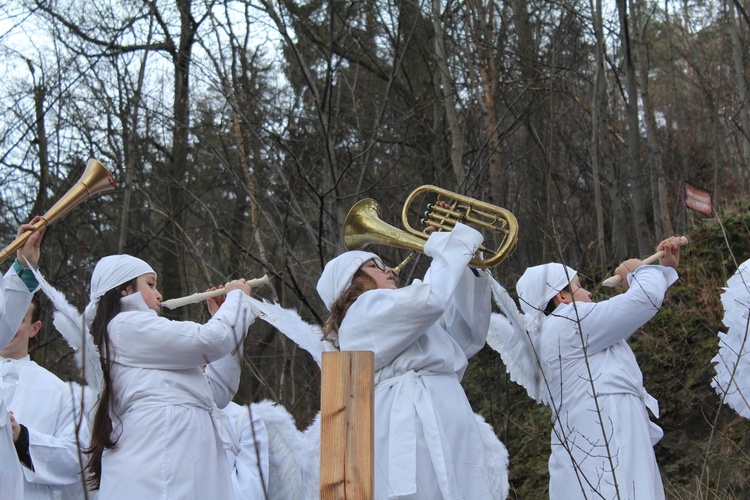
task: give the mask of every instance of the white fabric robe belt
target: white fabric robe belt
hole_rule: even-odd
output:
[[[229,450],[235,455],[239,453],[240,449],[238,439],[231,421],[227,415],[219,409],[216,405],[212,405],[208,410],[210,414],[214,428],[223,444],[224,450]]]
[[[659,407],[658,400],[649,394],[645,389],[646,388],[641,388],[641,393],[640,397],[644,404],[651,412],[656,418],[660,418],[660,412]]]
[[[660,418],[660,412],[659,407],[658,400],[649,394],[645,389],[646,388],[640,387],[640,393],[626,391],[622,392],[602,393],[598,393],[598,395],[623,394],[632,394],[639,398],[643,402],[646,407],[656,418]],[[552,420],[555,421],[557,417],[556,418],[553,413]]]
[[[453,476],[453,460],[430,395],[421,378],[427,376],[446,376],[457,378],[452,374],[428,372],[421,373],[411,370],[402,375],[381,381],[376,386],[375,393],[389,387],[396,386],[396,391],[391,412],[389,442],[388,479],[391,496],[400,496],[411,495],[417,493],[416,470],[416,446],[417,440],[415,426],[417,416],[424,424],[425,440],[433,463],[442,497],[447,500],[459,498],[455,481],[449,481]]]
[[[654,417],[659,418],[660,414],[658,401],[646,391],[644,387],[640,387],[640,392],[635,392],[625,391],[614,393],[600,393],[601,395],[612,394],[631,394],[639,398],[643,402],[645,406],[654,416]]]
[[[645,387],[641,387],[641,393],[627,391],[619,392],[602,392],[596,393],[600,396],[606,396],[614,394],[631,394],[641,400],[645,406],[649,409],[654,417],[659,418],[659,402],[657,399],[647,392]],[[553,422],[557,421],[560,417],[553,412],[552,417]]]
[[[129,411],[136,411],[140,409],[147,408],[171,406],[177,406],[191,408],[199,408],[205,410],[210,415],[215,432],[223,444],[224,450],[231,450],[235,455],[240,452],[239,443],[233,425],[229,417],[214,404],[210,406],[196,402],[173,402],[175,403],[161,401],[162,404],[137,404],[131,407]]]

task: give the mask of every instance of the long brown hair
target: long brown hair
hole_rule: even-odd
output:
[[[366,292],[378,288],[374,279],[361,269],[358,269],[353,276],[351,285],[342,293],[330,307],[330,316],[323,328],[323,340],[333,341],[337,335],[339,327],[345,316],[349,308],[357,299],[361,295]]]
[[[114,437],[110,409],[113,392],[112,387],[110,370],[112,365],[108,327],[109,323],[121,310],[120,293],[130,287],[134,289],[137,285],[137,277],[106,292],[100,299],[91,328],[91,332],[95,344],[99,350],[101,364],[103,375],[103,386],[94,418],[91,434],[90,447],[84,451],[91,456],[85,469],[89,475],[87,482],[90,487],[95,490],[99,488],[101,477],[101,459],[104,450],[116,448],[119,437]]]

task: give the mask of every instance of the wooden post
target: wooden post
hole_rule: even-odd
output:
[[[349,352],[324,352],[322,358],[321,393],[320,500],[372,499],[374,488],[373,442],[374,398],[373,392],[374,378],[374,353],[369,351]]]

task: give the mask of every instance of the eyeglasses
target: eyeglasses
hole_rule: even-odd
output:
[[[371,263],[380,270],[384,272],[387,268],[379,258],[373,258],[366,262],[363,266],[368,264]]]

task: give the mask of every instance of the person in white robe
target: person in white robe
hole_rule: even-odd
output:
[[[14,337],[31,301],[32,295],[36,288],[36,280],[28,271],[27,265],[37,266],[40,256],[41,243],[46,226],[31,235],[17,252],[17,258],[4,277],[0,275],[0,349],[6,346]],[[10,415],[5,405],[3,392],[0,396],[0,498],[22,498],[24,479],[31,480],[35,477],[33,471],[21,465],[15,449]],[[34,229],[34,225],[41,219],[37,216],[30,223],[20,226],[17,236]]]
[[[201,369],[203,365],[220,360],[240,348],[254,315],[242,296],[251,292],[244,279],[226,283],[226,299],[214,316],[205,324],[170,320],[159,316],[161,296],[156,288],[156,273],[144,261],[128,255],[114,255],[101,259],[92,273],[91,300],[84,314],[102,358],[104,377],[103,391],[92,429],[92,455],[88,465],[95,487],[98,480],[100,499],[161,498],[199,499],[210,498],[232,498],[232,485],[226,450],[237,447],[230,421],[215,404],[216,387],[211,387]],[[226,377],[216,377],[215,384],[226,384]],[[111,421],[111,433],[102,431]],[[227,394],[232,389],[226,386],[223,390]]]
[[[629,287],[627,292],[598,303],[590,302],[591,293],[582,288],[577,272],[564,264],[553,263],[529,268],[518,281],[516,289],[536,346],[544,379],[541,400],[552,408],[553,427],[549,465],[551,499],[569,500],[578,498],[663,499],[665,494],[653,447],[663,434],[662,430],[648,418],[649,409],[658,419],[658,403],[644,389],[642,373],[626,340],[657,313],[668,288],[678,277],[676,270],[679,259],[679,239],[670,237],[657,247],[664,252],[659,265],[644,265],[639,259],[630,259],[619,266],[616,272]]]
[[[235,500],[249,500],[264,499],[268,497],[269,473],[269,442],[268,433],[264,422],[253,410],[253,405],[241,405],[231,402],[223,410],[231,420],[239,444],[237,454],[227,449],[227,457],[232,475],[232,481]]]
[[[14,338],[0,352],[0,385],[5,393],[4,398],[7,408],[11,411],[18,426],[18,436],[14,433],[16,450],[23,463],[35,473],[32,479],[26,478],[24,486],[24,499],[58,499],[62,491],[70,485],[81,481],[82,463],[79,456],[81,446],[77,440],[77,430],[82,421],[75,418],[73,398],[66,383],[30,359],[29,352],[29,341],[37,335],[43,325],[40,319],[40,303],[38,297],[34,297]],[[89,442],[86,432],[82,435],[84,446]],[[81,429],[85,430],[89,427],[84,424]]]
[[[444,499],[474,500],[504,498],[507,492],[492,491],[489,468],[501,465],[488,463],[479,425],[460,383],[470,358],[484,346],[491,310],[488,279],[466,266],[484,239],[478,231],[459,223],[452,231],[431,233],[423,252],[433,260],[423,279],[398,289],[390,268],[384,267],[378,255],[362,251],[347,252],[327,263],[316,288],[332,315],[324,330],[329,337],[335,339],[342,351],[374,351],[375,379],[374,412],[375,498]]]

